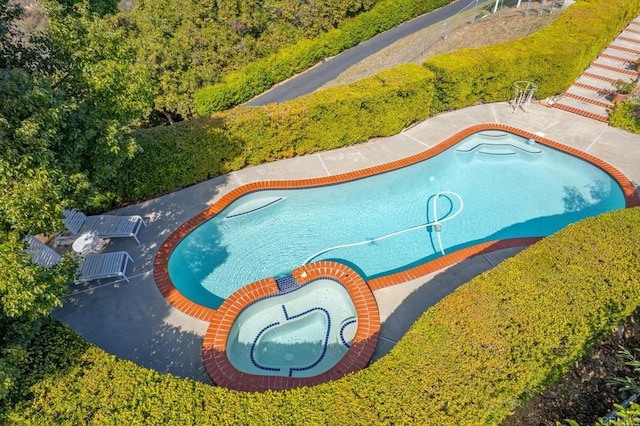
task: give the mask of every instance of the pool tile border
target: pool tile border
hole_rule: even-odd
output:
[[[317,376],[305,378],[253,375],[239,371],[231,364],[226,355],[226,344],[234,321],[239,313],[247,306],[256,301],[279,294],[278,287],[274,278],[263,279],[243,287],[226,299],[213,316],[204,339],[202,353],[206,372],[216,384],[237,390],[248,391],[282,390],[305,386],[312,386],[342,377],[347,374],[364,368],[370,360],[376,348],[380,331],[380,319],[378,307],[372,292],[368,285],[357,272],[345,265],[329,261],[319,261],[295,269],[292,274],[301,286],[322,278],[334,279],[342,284],[348,291],[355,305],[358,322],[358,327],[352,344],[342,359],[331,369]]]
[[[618,170],[604,161],[585,152],[523,130],[503,124],[490,123],[473,125],[448,138],[434,147],[403,159],[342,174],[308,179],[253,182],[233,189],[208,208],[181,225],[163,242],[156,255],[154,263],[154,278],[159,291],[172,306],[196,318],[211,322],[217,310],[199,305],[184,297],[175,287],[168,276],[168,257],[179,242],[201,224],[217,214],[240,196],[257,191],[271,189],[287,189],[306,188],[330,185],[355,180],[409,166],[432,157],[446,150],[464,138],[480,131],[500,130],[510,132],[546,145],[587,161],[602,169],[613,177],[621,187],[625,196],[627,207],[640,206],[640,199],[634,185]],[[509,247],[529,245],[540,238],[518,238],[484,243],[455,252],[411,269],[383,277],[370,280],[368,284],[374,290],[406,282],[476,255]]]

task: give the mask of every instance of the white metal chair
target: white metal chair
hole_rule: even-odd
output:
[[[137,235],[141,227],[146,225],[142,217],[138,215],[123,216],[111,215],[101,215],[87,216],[83,213],[77,210],[64,210],[64,224],[67,229],[76,235],[87,233],[93,233],[102,238],[129,237],[133,237],[137,243],[140,243]]]

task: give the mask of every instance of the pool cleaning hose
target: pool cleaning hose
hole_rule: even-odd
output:
[[[460,195],[451,191],[447,190],[439,192],[434,196],[433,213],[434,221],[429,222],[390,233],[379,237],[354,243],[338,245],[327,248],[320,251],[307,258],[303,263],[303,265],[308,263],[313,259],[323,254],[336,249],[351,247],[368,244],[379,241],[401,234],[423,228],[431,225],[436,232],[441,254],[445,254],[442,243],[440,234],[441,234],[442,223],[446,222],[454,218],[461,213],[464,207],[463,201]],[[437,218],[437,201],[440,196],[447,196],[452,195],[458,199],[460,204],[458,210],[450,216],[446,216],[440,219]]]

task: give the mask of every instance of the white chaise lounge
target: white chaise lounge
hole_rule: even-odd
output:
[[[124,278],[129,283],[126,271],[128,263],[133,261],[129,254],[125,251],[119,251],[117,252],[90,254],[86,255],[79,269],[79,276],[76,281],[78,283],[86,282],[98,279],[120,277]]]
[[[43,267],[49,267],[54,266],[60,262],[62,258],[58,253],[33,236],[27,236],[24,240],[27,244],[26,250],[31,256],[33,262]]]
[[[83,213],[77,210],[64,210],[64,224],[67,229],[76,235],[87,233],[94,233],[101,238],[129,237],[133,237],[137,243],[140,243],[137,235],[141,227],[146,225],[142,217],[137,215],[126,216],[108,215],[101,215],[87,216]]]

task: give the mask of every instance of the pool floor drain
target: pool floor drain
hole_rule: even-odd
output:
[[[288,352],[289,353],[285,353],[284,358],[286,362],[292,362],[294,360],[294,356],[293,354]]]

